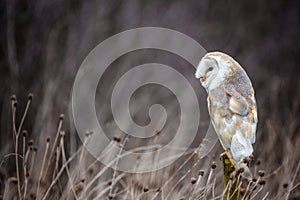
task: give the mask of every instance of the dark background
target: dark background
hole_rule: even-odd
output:
[[[298,0],[264,1],[211,1],[207,0],[195,1],[170,0],[164,1],[141,1],[137,0],[125,1],[110,0],[95,1],[47,0],[31,1],[1,0],[0,5],[0,128],[0,141],[1,157],[10,152],[12,145],[12,138],[10,104],[10,95],[17,94],[20,110],[24,109],[28,92],[34,93],[34,100],[25,124],[31,136],[44,143],[46,136],[55,132],[59,114],[64,112],[67,117],[65,128],[70,132],[74,132],[71,118],[68,114],[71,89],[77,71],[82,61],[95,46],[110,36],[129,29],[147,26],[157,26],[177,30],[191,37],[201,44],[208,51],[222,51],[234,57],[246,70],[256,91],[259,117],[258,138],[255,148],[255,156],[265,160],[265,166],[270,172],[278,167],[285,161],[289,163],[283,173],[288,173],[292,176],[299,158],[300,132],[299,122],[300,76],[300,43],[299,39],[300,31],[300,5]],[[180,59],[166,53],[158,53],[152,50],[148,50],[140,53],[136,52],[128,56],[126,65],[157,61],[161,61],[179,68],[190,77],[194,87],[204,95],[204,91],[193,77],[193,68]],[[202,111],[207,113],[205,99],[201,95]],[[70,151],[76,150],[76,140],[69,144]],[[277,180],[272,190],[276,191],[281,180]],[[100,95],[106,89],[99,88]],[[122,65],[122,58],[116,65]],[[291,180],[288,176],[286,181]]]
[[[276,77],[280,80],[288,79],[297,81],[299,77],[299,55],[300,43],[298,39],[299,33],[299,3],[295,1],[245,1],[241,2],[225,1],[212,2],[208,1],[191,1],[187,2],[175,1],[87,1],[1,1],[0,8],[0,71],[1,80],[0,95],[2,130],[6,130],[7,109],[10,95],[15,94],[23,100],[29,92],[33,92],[40,103],[33,106],[39,106],[45,101],[54,105],[48,107],[48,113],[55,114],[65,111],[65,100],[68,100],[72,83],[78,68],[84,58],[95,46],[108,37],[125,30],[145,26],[157,26],[177,30],[193,38],[209,51],[219,50],[233,56],[245,68],[256,87],[271,82],[272,78]],[[38,108],[33,108],[38,112]]]

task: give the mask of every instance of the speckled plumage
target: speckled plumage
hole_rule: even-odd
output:
[[[201,60],[196,71],[196,77],[200,79],[208,94],[207,103],[208,101],[208,108],[211,120],[221,143],[224,149],[230,157],[234,159],[235,164],[240,163],[245,158],[249,156],[253,153],[253,149],[252,145],[255,141],[257,118],[257,111],[253,88],[251,82],[243,68],[232,58],[224,53],[216,52],[206,54]]]

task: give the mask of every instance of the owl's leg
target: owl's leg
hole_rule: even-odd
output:
[[[225,148],[225,153],[224,151],[221,155],[220,153],[220,159],[222,159],[222,160],[227,157],[231,163],[234,168],[234,170],[231,174],[232,179],[233,178],[237,176],[237,175],[246,171],[246,174],[249,170],[248,167],[245,165],[241,165],[243,164],[239,163],[233,159],[232,155],[229,149]]]
[[[220,154],[220,159],[222,160],[227,157],[235,168],[236,169],[237,168],[237,164],[235,163],[237,163],[233,158],[229,150],[230,149],[224,148],[226,150],[224,152]]]
[[[224,153],[226,153],[226,154],[233,166],[234,166],[235,170],[238,170],[239,168],[237,163],[233,158],[231,152],[230,153],[229,149],[226,149]]]
[[[226,156],[227,158],[227,154],[226,151],[220,154],[220,160],[223,160]]]

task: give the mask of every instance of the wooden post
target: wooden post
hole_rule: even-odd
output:
[[[234,167],[227,156],[228,155],[224,155],[220,158],[222,159],[223,167],[224,186],[224,190],[226,190],[224,194],[224,200],[241,200],[242,198],[242,196],[238,187],[239,187],[240,181],[240,176],[237,178],[230,178],[232,177],[232,173],[235,173],[235,169]],[[228,182],[232,181],[231,182],[231,183]],[[229,183],[230,185],[227,184]]]

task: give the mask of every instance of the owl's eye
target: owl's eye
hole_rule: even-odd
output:
[[[212,71],[213,69],[213,67],[209,67],[208,70],[208,71]]]

